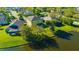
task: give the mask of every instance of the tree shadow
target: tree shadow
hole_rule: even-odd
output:
[[[64,31],[60,30],[59,30],[55,32],[55,35],[60,38],[67,39],[65,40],[70,40],[70,39],[72,35],[71,33],[68,33]]]
[[[75,27],[79,27],[78,25],[75,25],[71,24],[71,26]]]
[[[37,25],[43,28],[47,28],[48,26],[46,24],[42,23],[38,23]]]
[[[63,22],[57,22],[56,21],[55,26],[60,27],[65,26],[65,25],[61,23]]]
[[[56,47],[54,48],[59,48],[59,47],[55,39],[50,39],[52,38],[48,39],[49,38],[43,40],[44,44],[47,44],[47,46]]]
[[[28,44],[30,48],[31,47],[33,49],[38,50],[50,47],[53,48],[51,47],[59,48],[59,47],[56,41],[53,39],[49,37],[45,37],[45,39],[41,40],[39,40],[37,41],[32,38],[33,39],[27,40],[31,43]]]

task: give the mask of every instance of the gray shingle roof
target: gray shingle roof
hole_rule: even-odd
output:
[[[19,30],[20,26],[25,22],[22,20],[16,20],[13,24],[9,25],[9,27],[8,28],[13,25],[19,26],[18,27]]]
[[[51,20],[53,19],[49,16],[45,17],[42,18],[45,20]]]

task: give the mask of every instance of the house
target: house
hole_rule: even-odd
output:
[[[15,10],[15,7],[7,7],[6,9],[7,11],[11,11]]]
[[[8,26],[6,30],[7,33],[11,35],[18,35],[20,30],[21,25],[25,22],[22,20],[17,20],[17,19],[14,21],[9,25]]]
[[[79,19],[75,20],[72,22],[72,25],[77,26],[79,26]]]
[[[42,18],[45,22],[48,21],[52,20],[53,19],[49,16],[45,16],[47,17],[42,17]]]
[[[12,16],[13,16],[18,19],[19,19],[18,14],[16,11],[11,11]]]
[[[79,14],[79,7],[75,7],[75,13],[78,14]]]
[[[40,17],[35,16],[32,20],[32,22],[36,24],[44,22],[42,21],[44,20]]]
[[[26,18],[26,21],[27,25],[31,27],[33,23],[34,24],[35,24],[42,27],[45,26],[47,26],[43,23],[44,21],[42,17],[34,16],[28,16],[30,17]],[[28,25],[28,23],[29,23],[29,24]]]
[[[79,7],[76,7],[76,11],[79,11]]]
[[[0,13],[0,25],[5,25],[9,24],[7,20],[6,21],[6,16],[2,13]]]
[[[33,16],[27,16],[29,17],[24,17],[24,19],[28,26],[31,27],[33,23],[34,24],[38,24],[43,22],[43,18],[42,20],[41,17]]]
[[[15,10],[16,12],[20,12],[20,13],[24,12],[24,8],[22,7],[16,7]]]
[[[40,17],[34,16],[30,16],[25,19],[28,20],[29,20],[33,23],[37,24],[38,23],[43,22],[43,19]],[[28,21],[26,21],[26,22],[27,22]]]
[[[44,22],[45,19],[42,17],[38,17],[36,16],[32,19],[32,23],[36,24],[41,27],[44,28],[48,27]],[[46,20],[47,20],[47,19],[46,18]]]
[[[22,13],[25,15],[33,15],[33,12],[27,10]]]

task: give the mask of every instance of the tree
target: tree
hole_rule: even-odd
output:
[[[58,18],[62,13],[62,8],[60,7],[56,7],[55,9],[55,7],[50,10],[53,12],[50,12],[50,16],[53,18]]]
[[[79,14],[74,14],[73,16],[74,18],[79,19]]]
[[[72,8],[68,8],[64,9],[64,16],[71,17],[72,17],[74,13],[74,9]]]
[[[19,19],[24,21],[24,19],[22,15],[21,16],[20,14]]]
[[[44,29],[40,27],[39,27],[36,25],[32,25],[32,27],[28,27],[27,25],[23,26],[22,26],[21,30],[21,34],[25,40],[27,40],[29,43],[30,44],[34,45],[34,48],[36,46],[40,48],[42,48],[48,44],[44,44],[44,41],[42,41],[47,39],[48,40],[53,39],[52,36],[53,34],[51,30],[49,29],[51,28]],[[44,45],[44,46],[43,47],[43,45]]]
[[[21,26],[20,31],[21,36],[26,40],[29,35],[30,37],[30,31],[31,29],[27,26],[25,25],[27,24],[25,24]]]
[[[58,19],[64,24],[66,24],[71,25],[71,24],[73,20],[74,19],[69,17],[63,16],[62,16]]]
[[[40,8],[36,7],[33,8],[33,12],[36,16],[40,16],[41,10]]]
[[[46,25],[48,25],[53,32],[55,29],[55,20],[50,20],[52,21],[46,21]]]

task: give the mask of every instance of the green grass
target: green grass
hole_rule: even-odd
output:
[[[55,27],[56,32],[58,30],[62,30],[68,32],[73,31],[74,30],[79,32],[79,27],[75,27],[67,25],[60,27]]]
[[[3,28],[2,26],[3,30],[0,30],[0,48],[5,48],[9,47],[16,46],[28,43],[24,40],[23,39],[21,36],[11,36],[5,32],[5,30],[6,26],[4,26]]]

